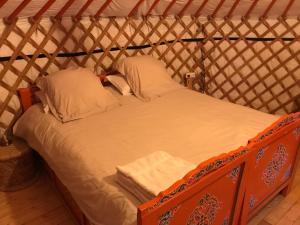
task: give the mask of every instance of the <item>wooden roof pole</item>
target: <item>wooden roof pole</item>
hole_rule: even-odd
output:
[[[23,2],[10,14],[11,15],[7,17],[6,21],[9,22],[10,22],[17,18],[17,17],[22,10],[28,5],[31,0],[23,0]]]
[[[199,8],[194,15],[197,17],[200,16],[201,13],[204,7],[205,7],[209,0],[204,0],[200,7]]]
[[[55,19],[60,19],[62,18],[64,14],[67,10],[74,2],[76,0],[70,0],[67,2],[66,3],[58,13],[56,14]]]
[[[240,1],[241,0],[236,0],[230,10],[226,16],[227,18],[231,18],[232,15],[234,11],[238,5]]]
[[[48,0],[48,1],[36,14],[33,18],[33,20],[38,20],[50,7],[56,0]]]
[[[136,11],[137,13],[137,11],[139,7],[145,0],[139,0],[135,6],[130,12],[128,15],[129,17],[133,16]]]
[[[0,0],[0,9],[5,3],[9,0]]]
[[[215,17],[217,13],[220,9],[224,3],[225,1],[226,0],[221,0],[214,11],[211,16],[213,19]]]
[[[81,8],[76,15],[75,18],[79,20],[84,12],[90,5],[94,0],[87,0],[87,1]]]
[[[98,10],[94,16],[95,18],[99,18],[100,16],[107,7],[112,1],[113,0],[106,0],[99,10]]]
[[[244,17],[247,18],[248,18],[251,13],[256,5],[257,5],[258,1],[259,0],[254,0],[252,4],[246,13]]]
[[[176,0],[172,0],[172,1],[167,7],[163,13],[164,18],[166,16],[167,16],[168,11],[170,10],[172,6],[176,3]]]
[[[180,16],[182,16],[188,7],[193,1],[194,0],[189,0],[178,14]]]
[[[267,17],[268,14],[271,9],[277,0],[272,0],[272,2],[270,3],[265,11],[262,16],[263,18]]]
[[[148,10],[146,14],[146,16],[149,16],[151,12],[156,6],[160,1],[161,0],[155,0],[151,6]]]
[[[282,17],[286,17],[289,10],[293,4],[295,0],[290,0],[287,6],[282,15]]]

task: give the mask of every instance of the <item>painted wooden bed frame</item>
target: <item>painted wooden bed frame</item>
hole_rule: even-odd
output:
[[[288,194],[294,177],[296,167],[299,160],[300,140],[300,112],[281,117],[279,120],[252,139],[248,141],[248,144],[228,153],[210,159],[200,164],[197,168],[190,172],[183,178],[161,193],[155,198],[139,206],[137,216],[138,225],[214,225],[227,225],[231,224],[236,225],[243,225],[276,195],[281,192],[284,195]],[[92,225],[73,199],[69,192],[51,169],[47,167],[51,177],[55,185],[60,191],[69,207],[80,225]],[[18,90],[22,105],[24,111],[36,101],[33,97],[37,88],[27,88]]]

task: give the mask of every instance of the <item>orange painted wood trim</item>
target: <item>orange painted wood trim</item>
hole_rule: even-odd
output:
[[[25,112],[29,107],[37,102],[37,101],[34,97],[34,93],[40,89],[35,86],[31,86],[33,87],[26,88],[22,88],[18,89],[18,94],[19,96],[22,109],[23,112]]]

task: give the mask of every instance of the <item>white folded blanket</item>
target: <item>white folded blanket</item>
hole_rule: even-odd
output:
[[[151,199],[180,179],[187,173],[196,167],[196,165],[177,157],[174,157],[165,152],[161,151],[158,151],[142,158],[136,160],[126,165],[116,167],[117,171],[117,182],[125,188],[143,202],[147,201]]]

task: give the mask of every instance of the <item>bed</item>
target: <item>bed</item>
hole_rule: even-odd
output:
[[[299,143],[299,113],[284,117],[278,120],[278,116],[267,114],[241,106],[229,103],[183,88],[169,93],[150,102],[143,102],[132,96],[122,97],[111,87],[106,88],[121,101],[122,106],[105,113],[97,114],[87,118],[63,124],[57,121],[52,115],[42,113],[41,104],[35,104],[26,111],[18,121],[14,128],[15,135],[22,137],[39,153],[67,189],[85,216],[80,223],[85,224],[198,224],[199,215],[204,215],[200,224],[244,224],[271,197],[288,186],[291,182]],[[139,157],[157,150],[162,150],[198,164],[199,166],[154,199],[143,203],[139,201],[115,182],[115,166],[129,162]],[[271,168],[274,163],[278,166],[278,171]],[[256,189],[265,182],[266,188]],[[272,124],[265,132],[258,133]]]

